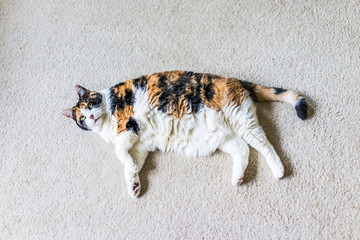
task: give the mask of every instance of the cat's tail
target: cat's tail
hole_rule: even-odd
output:
[[[255,101],[279,101],[286,102],[294,106],[298,117],[303,120],[307,117],[307,103],[304,97],[298,93],[293,91],[280,88],[272,87],[267,87],[240,80],[240,81],[243,86],[248,92],[251,98]]]

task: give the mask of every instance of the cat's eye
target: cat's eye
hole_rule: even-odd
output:
[[[81,116],[80,119],[80,120],[84,121],[82,120],[85,120],[85,116]]]
[[[93,103],[89,103],[88,105],[89,109],[91,109],[93,105],[91,104]]]

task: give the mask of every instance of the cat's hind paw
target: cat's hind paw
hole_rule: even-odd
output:
[[[241,178],[233,178],[232,180],[232,184],[235,186],[240,186],[243,182],[243,177],[239,177]]]
[[[281,165],[277,167],[272,169],[273,176],[278,179],[282,178],[284,175],[284,167]]]

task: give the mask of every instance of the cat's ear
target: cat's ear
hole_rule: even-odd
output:
[[[74,115],[73,114],[73,110],[71,109],[66,109],[62,111],[62,114],[67,117],[73,119]]]
[[[79,96],[81,99],[83,97],[85,93],[89,92],[90,91],[85,88],[79,85],[77,85],[75,86]]]

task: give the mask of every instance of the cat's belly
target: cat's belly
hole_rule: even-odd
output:
[[[203,108],[201,111],[195,114],[194,113],[186,114],[180,119],[172,117],[157,111],[151,111],[140,119],[140,127],[139,140],[142,145],[151,151],[158,149],[165,152],[171,151],[190,156],[203,156],[211,154],[218,148],[220,144],[224,142],[231,132],[224,119],[224,115],[208,108]]]

